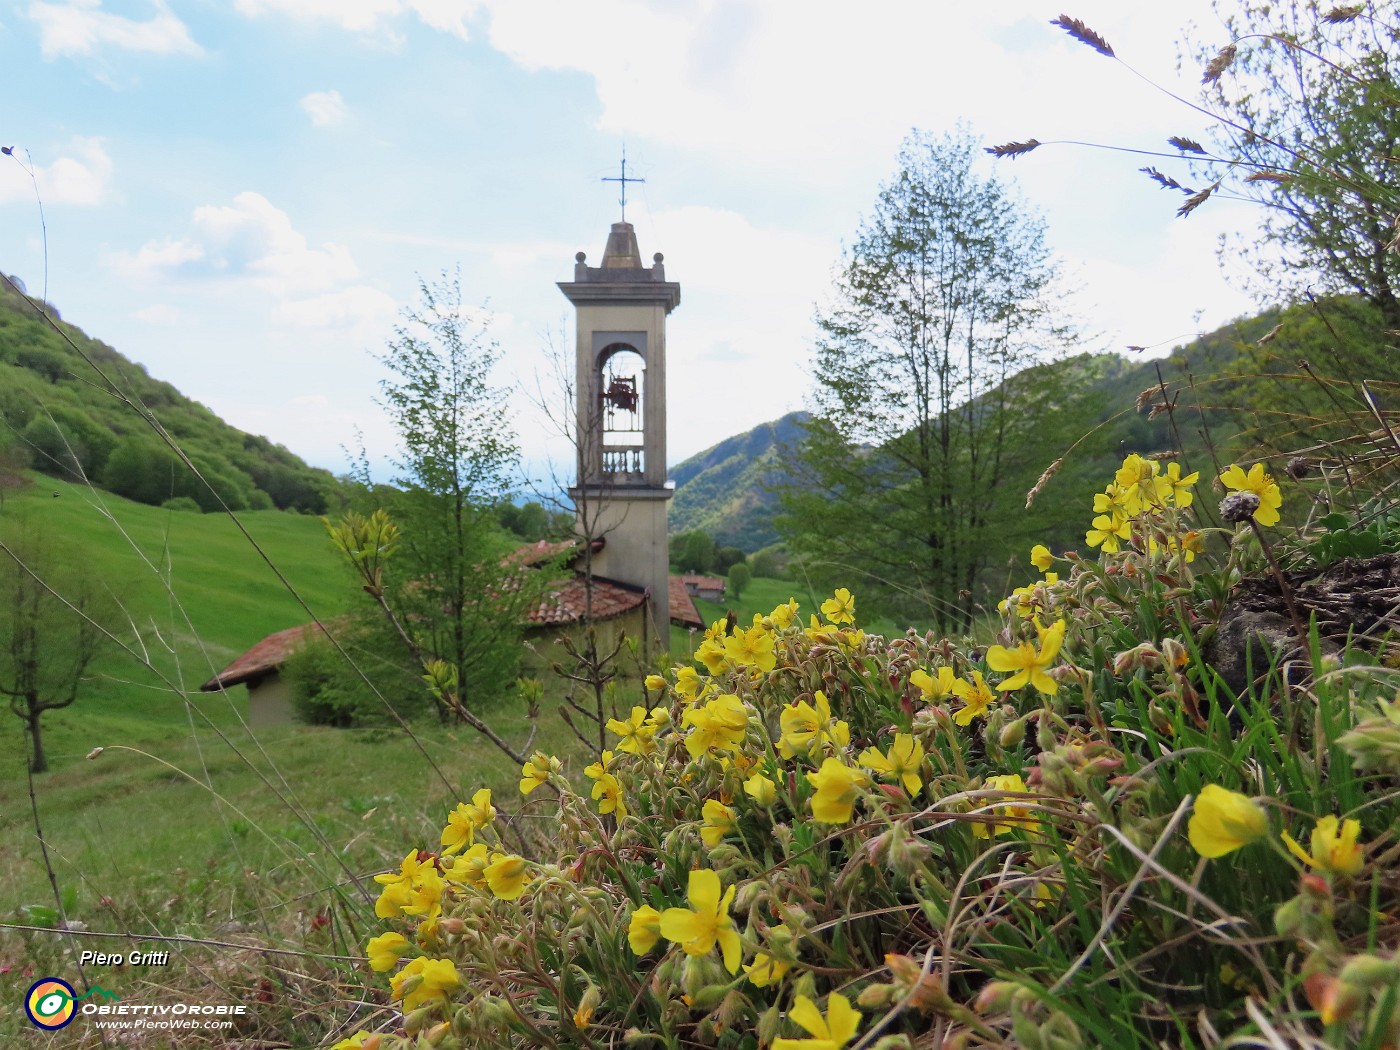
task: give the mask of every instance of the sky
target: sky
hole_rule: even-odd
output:
[[[16,155],[0,162],[0,268],[43,295],[47,230],[47,297],[73,322],[246,431],[262,434],[338,474],[360,439],[379,470],[393,454],[394,435],[374,399],[385,373],[377,359],[420,284],[456,270],[474,317],[489,318],[529,474],[570,458],[531,403],[536,389],[550,390],[550,349],[572,352],[572,309],[554,284],[571,279],[576,251],[596,262],[619,211],[616,177],[624,147],[632,177],[627,208],[645,260],[659,250],[683,300],[668,322],[669,459],[673,463],[807,402],[818,306],[829,299],[834,273],[913,127],[939,133],[964,120],[988,144],[1035,138],[1048,145],[1016,161],[987,159],[985,173],[1014,180],[1027,206],[1042,215],[1084,338],[1074,349],[1164,352],[1255,307],[1216,256],[1217,237],[1254,228],[1253,206],[1219,200],[1177,219],[1180,199],[1137,171],[1148,162],[1187,178],[1172,161],[1051,142],[1078,141],[1168,152],[1167,135],[1206,138],[1209,121],[1149,83],[1194,98],[1200,72],[1177,66],[1177,43],[1192,24],[1197,40],[1226,43],[1207,0],[1168,5],[1082,0],[1070,12],[1108,39],[1122,62],[1102,57],[1049,23],[1061,10],[1021,0],[975,5],[909,0],[274,0],[0,0],[0,68],[8,91],[0,138]]]

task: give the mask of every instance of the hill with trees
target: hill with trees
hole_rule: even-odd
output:
[[[1066,402],[1037,421],[1037,456],[1020,456],[1008,465],[991,506],[998,527],[990,532],[987,566],[975,583],[983,595],[996,595],[1026,574],[1025,557],[1031,545],[1042,542],[1054,550],[1083,549],[1095,494],[1127,453],[1179,452],[1182,463],[1208,478],[1249,443],[1265,449],[1296,448],[1309,419],[1322,419],[1321,405],[1333,385],[1357,381],[1355,373],[1385,379],[1386,340],[1376,310],[1355,298],[1339,298],[1242,317],[1175,349],[1165,357],[1144,359],[1120,354],[1083,354],[1049,366],[1033,366],[1005,380],[1010,398],[1027,404],[1044,385],[1049,368]],[[806,412],[795,412],[721,442],[671,470],[678,487],[671,518],[672,536],[703,530],[720,546],[739,546],[750,553],[781,539],[794,551],[837,514],[861,511],[809,486],[794,455],[817,421]],[[803,565],[815,581],[850,582],[860,570],[858,552],[843,549],[835,534],[814,539]],[[1314,430],[1319,443],[1339,429],[1365,430],[1366,420],[1357,419]],[[1028,510],[1025,498],[1053,462],[1058,464],[1041,486]],[[862,591],[873,599],[882,588],[871,578]],[[879,457],[868,445],[860,454]]]
[[[709,534],[719,546],[734,546],[751,553],[778,540],[779,536],[773,520],[778,508],[778,492],[788,479],[784,450],[800,441],[809,414],[800,410],[728,438],[671,468],[670,474],[677,487],[670,511],[669,526],[672,535],[700,530]]]
[[[210,511],[223,504],[234,510],[284,509],[323,514],[339,486],[330,472],[312,467],[288,450],[264,437],[243,433],[106,344],[61,320],[55,307],[27,295],[21,280],[0,278],[0,474],[16,482],[27,467],[67,480],[83,479],[138,502],[155,505],[178,499],[177,506]],[[203,484],[157,435],[148,419],[154,420],[176,441],[208,484]]]

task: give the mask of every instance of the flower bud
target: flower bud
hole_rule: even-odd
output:
[[[984,985],[974,1003],[974,1008],[980,1015],[992,1012],[1002,1013],[1010,1008],[1015,998],[1020,986],[1012,982],[993,980]]]
[[[1318,1011],[1321,1023],[1325,1026],[1351,1018],[1369,997],[1367,990],[1344,982],[1337,978],[1314,973],[1308,980],[1313,982],[1312,987],[1305,987],[1309,1000]]]
[[[451,1031],[451,1022],[443,1021],[429,1029],[422,1037],[433,1050],[460,1050],[462,1043]]]
[[[998,742],[1002,748],[1008,749],[1017,747],[1024,741],[1026,730],[1026,720],[1023,716],[1014,720],[1003,727],[998,736]]]
[[[893,984],[872,984],[866,986],[857,997],[857,1005],[864,1010],[869,1011],[885,1010],[894,1004],[901,996],[900,988]]]
[[[1232,523],[1238,523],[1250,521],[1260,506],[1260,498],[1256,493],[1249,491],[1236,491],[1229,494],[1221,501],[1219,509],[1223,519]]]
[[[1337,977],[1341,982],[1370,990],[1377,990],[1395,982],[1400,976],[1400,966],[1395,959],[1388,960],[1372,955],[1358,955],[1349,960]]]
[[[1276,909],[1274,915],[1274,925],[1277,932],[1280,936],[1287,937],[1296,932],[1302,924],[1304,919],[1303,903],[1301,898],[1294,898],[1285,902]]]
[[[708,955],[686,956],[681,985],[698,1009],[710,1009],[718,1003],[728,979],[721,966],[712,953]],[[701,1002],[703,995],[717,987],[719,994],[713,994],[707,1006]]]

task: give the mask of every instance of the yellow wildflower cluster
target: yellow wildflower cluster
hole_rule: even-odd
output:
[[[1171,508],[1185,509],[1191,506],[1194,498],[1192,487],[1199,478],[1199,471],[1182,476],[1180,463],[1168,462],[1164,471],[1158,461],[1130,453],[1125,459],[1104,491],[1095,496],[1093,508],[1095,516],[1085,538],[1088,545],[1112,554],[1134,539],[1134,525]],[[1195,549],[1190,547],[1187,560],[1195,557]],[[1148,543],[1144,537],[1141,542],[1143,549]]]

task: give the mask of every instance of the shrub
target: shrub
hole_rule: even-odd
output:
[[[404,718],[422,717],[432,709],[433,700],[419,677],[402,665],[400,648],[372,620],[360,621],[351,618],[333,628],[338,641],[375,686],[371,688],[322,635],[311,638],[296,648],[280,670],[290,685],[294,710],[299,720],[308,724],[345,728],[372,727],[393,724],[395,720],[385,705],[386,701]]]
[[[188,496],[175,496],[160,503],[161,508],[172,511],[201,513],[201,509],[198,503]]]
[[[891,1048],[916,1045],[1153,1047],[1192,1041],[1195,1030],[1246,1037],[1264,1016],[1296,1045],[1315,1042],[1313,1015],[1360,1046],[1394,1042],[1400,971],[1391,916],[1400,903],[1390,855],[1398,799],[1374,774],[1400,768],[1394,675],[1340,656],[1303,689],[1275,667],[1235,697],[1199,654],[1194,628],[1219,615],[1219,603],[1277,506],[1280,490],[1263,470],[1227,469],[1221,480],[1253,497],[1260,516],[1212,532],[1223,556],[1213,555],[1193,515],[1195,475],[1130,455],[1097,502],[1087,542],[1102,551],[1098,562],[1036,548],[1031,559],[1045,575],[1008,596],[996,645],[926,635],[881,639],[857,627],[855,597],[839,589],[804,626],[793,602],[732,631],[714,624],[695,660],[646,682],[655,695],[607,724],[616,744],[580,772],[541,752],[524,764],[520,788],[534,814],[557,808],[558,832],[519,852],[528,824],[503,825],[489,791],[479,790],[380,882],[376,912],[390,927],[367,943],[367,956],[404,1010],[401,1033],[357,1034],[339,1047],[596,1045],[615,1041],[728,1048],[844,1046],[857,1037]]]

